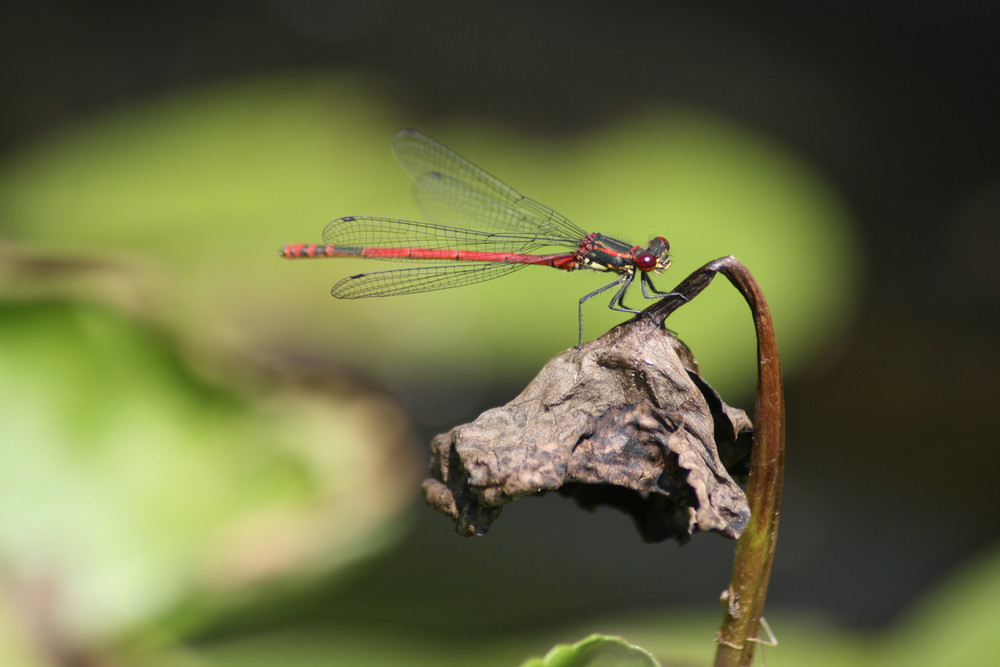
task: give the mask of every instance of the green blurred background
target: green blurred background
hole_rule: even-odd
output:
[[[618,632],[673,664],[707,664],[734,544],[708,534],[683,547],[641,544],[626,518],[606,510],[588,515],[561,498],[528,499],[510,506],[488,537],[465,541],[421,504],[419,486],[430,437],[513,397],[547,359],[576,342],[576,301],[607,277],[529,268],[494,284],[392,299],[335,301],[327,291],[342,276],[381,265],[352,260],[285,262],[276,256],[282,243],[318,242],[325,223],[346,214],[421,219],[387,144],[398,127],[415,126],[586,229],[641,243],[661,234],[671,240],[674,264],[656,283],[665,289],[708,260],[734,253],[757,275],[772,305],[784,357],[790,436],[784,518],[767,615],[783,645],[766,653],[768,665],[979,665],[995,622],[988,606],[1000,577],[1000,504],[992,477],[1000,458],[990,417],[998,388],[1000,181],[998,153],[1000,11],[991,3],[856,6],[626,3],[603,9],[574,3],[316,2],[97,4],[45,1],[12,7],[0,25],[4,93],[0,146],[0,664],[313,665],[510,665],[593,631]],[[730,404],[750,407],[754,388],[754,346],[747,308],[722,280],[669,320]],[[593,338],[621,319],[596,300],[585,308],[585,337]]]

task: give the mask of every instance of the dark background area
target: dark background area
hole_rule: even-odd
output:
[[[44,1],[8,6],[0,26],[1,149],[20,150],[57,129],[145,99],[256,74],[337,68],[374,74],[418,128],[424,120],[451,116],[501,123],[535,134],[581,133],[650,103],[679,103],[712,110],[776,138],[826,171],[854,212],[865,251],[862,305],[848,339],[804,375],[788,377],[789,465],[782,531],[770,601],[775,607],[817,609],[855,626],[885,623],[936,579],[1000,535],[1000,497],[994,492],[1000,453],[993,419],[1000,372],[997,251],[1000,245],[1000,5],[993,2],[770,3],[752,6],[737,2],[483,3],[357,1],[353,2],[79,3]],[[562,500],[550,498],[515,505],[486,540],[459,541],[442,518],[420,511],[414,536],[312,605],[336,616],[337,596],[372,599],[371,615],[397,614],[416,625],[448,629],[433,611],[461,605],[467,591],[442,590],[437,583],[469,576],[478,582],[477,594],[497,603],[492,612],[464,618],[466,626],[493,626],[505,615],[503,598],[530,591],[558,600],[558,582],[580,573],[605,573],[606,588],[592,591],[595,608],[650,607],[693,599],[690,571],[713,573],[712,589],[723,588],[732,545],[641,546],[624,518],[610,514],[586,515]],[[489,406],[513,396],[517,387],[498,387]],[[664,571],[664,547],[682,577]],[[563,608],[567,620],[591,610]],[[547,616],[560,609],[557,601],[542,608]],[[519,613],[517,624],[531,624],[531,614]],[[425,442],[442,425],[426,425]],[[376,600],[394,598],[390,612]]]

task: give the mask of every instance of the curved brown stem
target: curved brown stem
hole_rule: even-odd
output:
[[[716,639],[719,645],[714,667],[750,667],[758,639],[778,530],[785,452],[785,414],[781,372],[775,333],[769,308],[761,290],[748,269],[732,255],[710,262],[694,272],[677,287],[674,292],[647,309],[645,313],[660,321],[703,290],[718,272],[725,275],[744,297],[750,307],[755,326],[758,348],[758,383],[754,414],[754,432],[747,492],[751,513],[751,520],[737,545],[730,584],[722,596],[726,611]]]

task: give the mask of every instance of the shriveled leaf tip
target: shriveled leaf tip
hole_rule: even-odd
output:
[[[433,438],[431,476],[423,483],[426,500],[433,508],[453,518],[460,535],[484,535],[505,504],[523,496],[551,491],[575,497],[584,508],[610,504],[632,515],[644,541],[661,541],[672,537],[683,543],[698,531],[714,531],[732,539],[739,538],[750,516],[746,496],[732,476],[741,476],[749,450],[752,425],[744,412],[725,405],[717,394],[697,373],[697,366],[684,344],[644,317],[613,329],[601,338],[553,358],[519,396],[506,405],[483,413],[474,421]]]

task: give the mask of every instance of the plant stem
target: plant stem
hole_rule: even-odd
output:
[[[749,476],[746,490],[752,518],[737,545],[730,584],[722,596],[726,611],[716,639],[719,644],[714,667],[750,667],[758,640],[778,530],[785,452],[785,413],[780,364],[775,333],[768,305],[758,285],[746,267],[732,255],[709,262],[692,274],[674,290],[684,298],[667,297],[646,310],[654,317],[663,318],[704,289],[718,272],[724,274],[744,297],[751,309],[757,337],[758,383],[754,414],[754,431]]]

